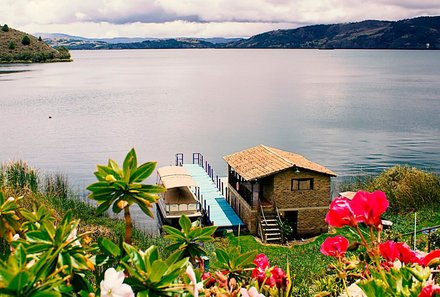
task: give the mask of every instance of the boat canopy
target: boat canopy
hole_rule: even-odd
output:
[[[194,181],[192,177],[187,171],[184,167],[178,166],[165,166],[167,167],[162,167],[157,170],[158,174],[163,185],[167,189],[179,187],[184,187],[197,186],[196,182]]]

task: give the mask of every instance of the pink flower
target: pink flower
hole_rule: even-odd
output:
[[[192,292],[191,292],[194,297],[198,297],[199,292],[203,287],[202,283],[197,283],[196,277],[193,269],[192,265],[188,265],[186,270],[186,274],[189,278],[191,282],[190,284],[191,286]]]
[[[100,282],[101,296],[104,297],[133,297],[135,296],[132,289],[129,285],[123,283],[125,276],[123,271],[117,272],[114,268],[110,268],[105,271],[104,280]]]
[[[254,260],[253,263],[259,268],[263,269],[263,270],[269,267],[269,263],[266,255],[264,254],[258,254]]]
[[[418,296],[419,297],[431,297],[437,295],[435,294],[440,294],[440,286],[433,284],[429,284],[423,288],[421,292]]]
[[[389,204],[387,199],[385,195],[386,194],[378,190],[371,193],[363,191],[358,191],[355,195],[350,203],[351,208],[356,218],[357,222],[362,222],[369,226],[373,226],[378,227],[381,223],[381,216],[387,209]]]
[[[333,257],[340,258],[344,256],[349,244],[348,240],[344,237],[339,235],[338,236],[325,238],[326,239],[321,246],[320,250],[324,255]]]
[[[337,197],[331,202],[329,211],[326,216],[325,221],[331,226],[340,228],[347,225],[353,227],[357,225],[357,222],[354,214],[351,208],[350,203],[351,202],[348,198],[342,197]]]

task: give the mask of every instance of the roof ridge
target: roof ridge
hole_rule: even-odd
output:
[[[282,156],[276,152],[274,152],[271,148],[266,146],[262,144],[261,146],[267,150],[271,153],[275,155],[283,160],[288,163],[292,165],[292,166],[296,166],[297,165],[293,162]]]

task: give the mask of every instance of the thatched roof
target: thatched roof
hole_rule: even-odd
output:
[[[260,178],[271,175],[290,168],[296,167],[318,172],[332,176],[337,176],[334,172],[328,169],[323,166],[308,160],[302,156],[294,153],[284,151],[263,145],[258,145],[258,146],[251,148],[223,157],[226,162],[242,177],[247,180],[251,180]]]

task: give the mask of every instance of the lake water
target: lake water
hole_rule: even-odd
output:
[[[72,183],[82,188],[94,181],[93,172],[97,164],[106,164],[108,157],[120,162],[131,147],[135,147],[141,162],[157,160],[162,167],[174,163],[174,153],[184,152],[187,162],[191,162],[191,152],[202,152],[220,175],[226,175],[226,166],[222,156],[259,144],[263,144],[298,153],[333,170],[340,176],[377,172],[396,164],[407,164],[440,173],[440,51],[325,50],[162,50],[72,51],[74,62],[66,63],[23,65],[0,65],[0,160],[21,159],[44,171],[61,171],[68,175]]]

